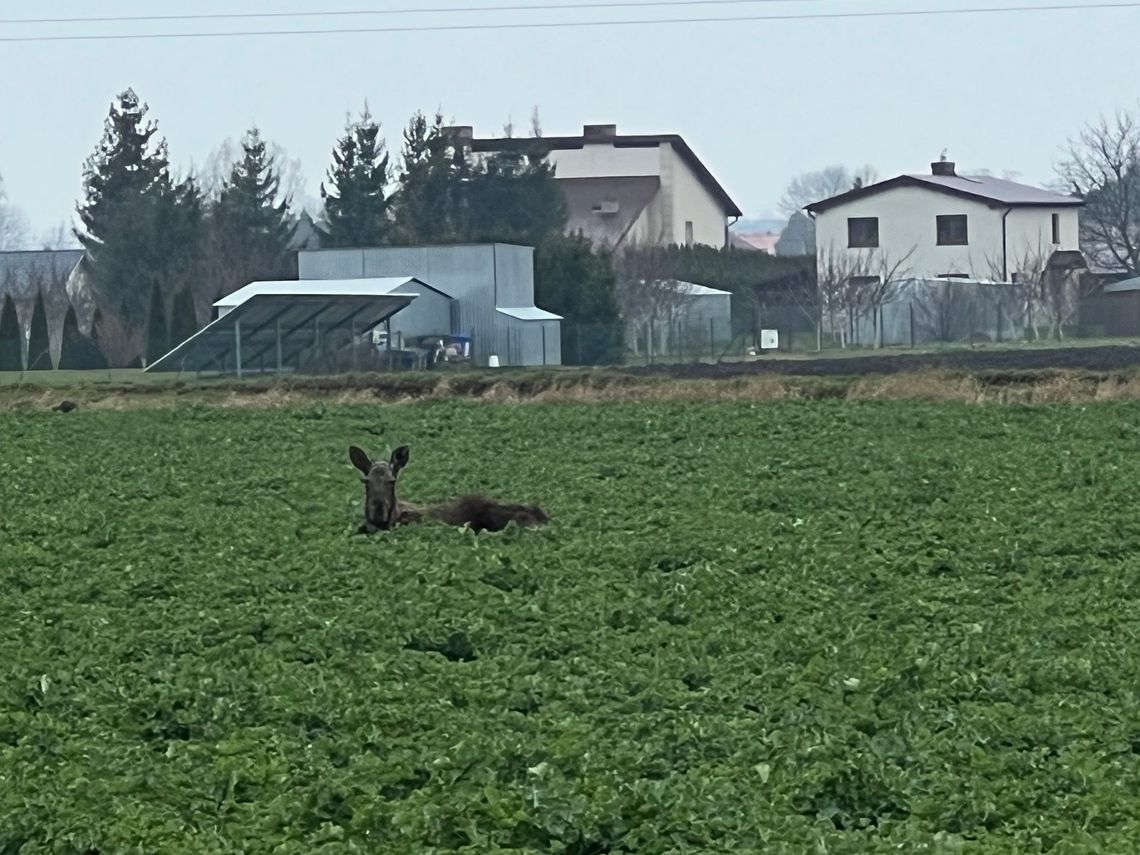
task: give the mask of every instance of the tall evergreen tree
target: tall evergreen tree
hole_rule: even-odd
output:
[[[208,212],[205,245],[202,251],[202,268],[200,276],[205,287],[224,296],[257,279],[289,278],[291,268],[288,247],[295,226],[290,211],[291,198],[281,195],[279,172],[258,129],[254,127],[247,132],[242,142],[242,156],[232,166]]]
[[[146,360],[148,364],[157,360],[169,351],[169,340],[165,300],[161,290],[156,283],[153,289],[150,304],[146,335]]]
[[[372,118],[366,103],[360,119],[346,124],[345,135],[339,139],[333,153],[333,163],[328,173],[328,186],[322,183],[321,192],[325,205],[324,245],[329,247],[374,246],[385,243],[390,233],[389,206],[386,191],[389,175],[389,156],[378,125]]]
[[[92,339],[82,334],[79,329],[78,322],[74,308],[70,306],[65,316],[62,333],[62,345],[59,366],[60,370],[89,370],[106,368],[106,361]]]
[[[581,235],[552,234],[543,240],[535,251],[535,302],[543,308],[563,316],[561,327],[563,360],[568,364],[618,363],[621,359],[623,335],[617,292],[616,274],[612,254],[604,249],[595,249],[589,239]]]
[[[16,308],[10,295],[5,295],[3,301],[0,305],[0,371],[22,371],[22,357],[21,334]]]
[[[543,143],[536,113],[533,121],[532,135],[528,138],[515,138],[510,124],[505,128],[506,138],[498,150],[475,165],[473,177],[468,183],[469,239],[479,241],[499,241],[538,246],[547,236],[562,232],[568,217],[564,195],[556,180],[555,166],[548,159],[550,148]]]
[[[411,120],[404,134],[399,194],[394,201],[394,237],[401,242],[435,244],[452,240],[465,231],[459,206],[461,182],[466,161],[462,156],[456,158],[454,148],[444,128],[442,114],[436,113],[430,125],[424,114],[418,112]]]
[[[197,321],[194,297],[190,287],[183,287],[176,294],[171,307],[169,329],[169,339],[171,347],[175,346],[189,338],[197,332],[199,328]]]
[[[48,324],[42,292],[37,292],[30,325],[28,346],[27,365],[28,370],[49,370],[53,368],[51,357]]]
[[[291,198],[280,193],[280,176],[267,152],[266,142],[262,139],[259,129],[255,126],[248,131],[242,142],[243,157],[233,165],[229,178],[224,181],[213,213],[222,226],[244,246],[246,253],[277,265],[285,254],[294,229],[290,212]]]
[[[187,275],[187,259],[193,257],[200,213],[197,186],[192,178],[176,184],[171,178],[166,142],[157,136],[157,125],[147,118],[148,108],[130,88],[112,103],[99,146],[84,164],[84,200],[77,206],[81,227],[74,232],[87,254],[95,296],[109,318],[113,313],[118,340],[111,346],[117,360],[131,360],[144,352],[150,299],[156,285],[165,291],[174,277]]]

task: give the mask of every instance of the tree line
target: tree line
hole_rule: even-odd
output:
[[[282,190],[280,170],[256,125],[242,138],[240,154],[216,188],[206,189],[196,175],[174,176],[167,144],[137,93],[128,89],[112,102],[100,142],[85,163],[75,236],[83,248],[97,311],[94,336],[110,365],[135,365],[155,359],[207,322],[213,302],[254,280],[296,277],[296,256],[289,246],[299,221],[296,200]],[[316,226],[324,248],[496,241],[536,246],[538,302],[575,323],[615,325],[618,311],[612,261],[583,238],[563,235],[567,210],[536,121],[528,144],[475,160],[449,133],[440,115],[415,114],[404,131],[398,166],[394,163],[367,103],[358,117],[347,119],[343,134],[336,141],[321,192],[324,212]],[[569,266],[576,271],[573,283],[552,270]],[[610,356],[619,339],[613,337],[596,356]]]

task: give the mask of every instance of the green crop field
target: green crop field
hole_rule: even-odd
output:
[[[303,406],[261,411],[190,406],[134,412],[6,413],[0,423],[0,853],[629,852],[1140,852],[1140,408],[1123,404],[1056,408],[817,402],[765,404]],[[554,518],[547,529],[480,535],[435,524],[358,537],[363,489],[345,451],[354,442],[377,454],[410,444],[401,495],[427,501],[478,488],[508,499],[540,502]]]

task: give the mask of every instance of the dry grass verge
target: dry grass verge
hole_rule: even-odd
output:
[[[707,402],[841,399],[851,401],[935,401],[971,404],[1084,404],[1102,401],[1140,401],[1140,373],[1049,370],[1017,372],[924,371],[860,377],[825,378],[800,376],[758,375],[705,379],[636,376],[616,371],[592,371],[502,374],[476,373],[456,375],[383,375],[232,382],[148,384],[78,384],[74,386],[0,386],[0,411],[50,409],[64,399],[76,402],[82,410],[115,410],[161,408],[190,404],[232,408],[280,408],[321,401],[330,404],[398,404],[450,399],[516,404],[598,403],[672,401]]]

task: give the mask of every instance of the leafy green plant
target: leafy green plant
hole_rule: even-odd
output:
[[[1133,501],[1140,460],[1121,433],[1135,421],[1135,407],[1015,408],[825,402],[765,405],[496,406],[453,403],[244,411],[208,408],[3,415],[0,474],[0,852],[640,852],[1135,851],[1140,843],[1140,720],[1136,713],[1140,663],[1133,653],[1140,588],[1140,532]],[[433,524],[356,537],[362,491],[345,449],[364,435],[375,446],[411,443],[415,460],[400,482],[409,499],[433,500],[471,489],[543,503],[554,519],[547,529],[481,535]]]

